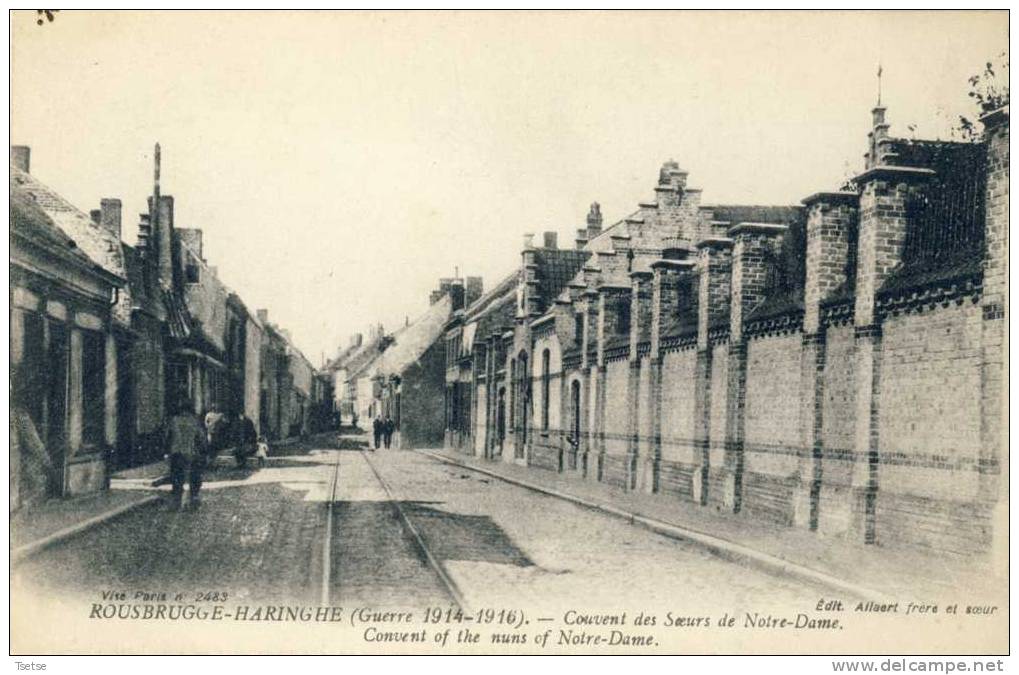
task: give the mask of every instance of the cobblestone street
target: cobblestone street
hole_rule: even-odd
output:
[[[176,513],[163,503],[146,506],[44,551],[16,568],[16,579],[52,591],[72,592],[95,598],[100,589],[115,588],[171,593],[226,592],[234,602],[320,602],[326,585],[330,602],[347,606],[418,607],[449,606],[453,598],[389,498],[395,499],[432,556],[473,608],[510,607],[545,613],[564,606],[611,610],[633,607],[669,609],[691,615],[752,605],[807,607],[820,592],[729,563],[691,545],[680,543],[591,511],[406,451],[357,452],[345,438],[340,450],[310,444],[273,458],[265,469],[218,467],[208,474],[200,510]],[[336,481],[332,515],[326,513],[334,475]],[[328,548],[330,570],[326,579],[322,565]],[[327,521],[331,521],[331,539],[325,542]]]

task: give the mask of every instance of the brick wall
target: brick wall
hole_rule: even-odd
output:
[[[889,318],[883,323],[881,392],[878,401],[881,413],[879,427],[882,493],[901,493],[953,500],[965,500],[977,496],[977,463],[980,445],[981,310],[968,302],[923,313]]]
[[[609,455],[624,456],[628,453],[627,400],[629,365],[627,361],[622,359],[609,362],[606,366],[606,390],[604,427],[605,437],[605,452]]]
[[[823,373],[824,387],[821,436],[823,446],[828,453],[851,453],[853,449],[855,426],[855,375],[854,330],[852,326],[829,327],[826,334],[826,356]],[[848,483],[848,476],[842,482]]]
[[[718,505],[722,496],[721,484],[719,482],[721,469],[724,463],[726,416],[726,384],[728,376],[727,344],[722,343],[712,346],[711,377],[712,382],[710,408],[709,445],[709,478],[708,501],[713,504]]]
[[[795,452],[799,445],[800,334],[794,334],[753,339],[748,342],[747,363],[745,447],[747,454],[747,470],[777,475],[791,475],[796,469]]]
[[[663,358],[662,415],[662,461],[690,463],[695,462],[694,435],[694,400],[696,349],[688,348],[678,351],[666,353]]]
[[[786,525],[793,523],[793,492],[798,466],[800,397],[800,333],[758,338],[749,341],[747,351],[747,367],[744,452],[745,464],[743,508],[750,516]]]

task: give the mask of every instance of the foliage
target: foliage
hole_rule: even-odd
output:
[[[1007,52],[1002,52],[998,57],[999,62],[995,64],[990,61],[986,63],[983,71],[969,78],[970,91],[968,95],[978,107],[974,119],[998,109],[1009,104],[1009,58]],[[968,116],[960,116],[957,130],[966,140],[976,140],[980,134],[975,121]]]

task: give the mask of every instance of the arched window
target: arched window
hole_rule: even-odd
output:
[[[542,369],[541,373],[542,381],[542,429],[546,432],[549,428],[550,388],[550,353],[549,349],[545,349],[542,354]]]

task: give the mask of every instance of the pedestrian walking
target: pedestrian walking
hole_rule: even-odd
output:
[[[257,434],[252,421],[241,411],[234,422],[234,454],[238,468],[243,468],[246,466],[247,458],[255,454],[256,450]]]
[[[386,419],[383,423],[383,428],[384,444],[386,449],[390,449],[392,438],[395,428],[395,423],[388,415]]]
[[[172,488],[172,507],[180,511],[183,506],[183,490],[185,481],[189,484],[189,505],[193,508],[197,508],[199,503],[199,495],[202,483],[202,473],[205,467],[207,442],[206,430],[193,412],[189,401],[185,400],[180,403],[177,411],[168,422],[165,434],[165,446],[167,450]]]
[[[379,449],[383,430],[383,423],[380,417],[376,416],[373,420],[372,427],[373,425],[373,432],[374,448],[375,450]]]

